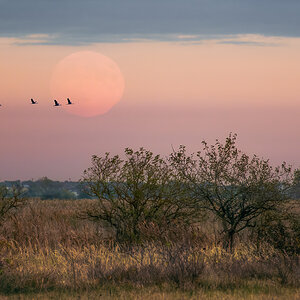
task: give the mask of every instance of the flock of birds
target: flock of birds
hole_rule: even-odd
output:
[[[38,101],[34,100],[33,98],[29,99],[31,100],[31,104],[38,104]],[[61,106],[61,104],[56,100],[54,100],[54,106]],[[74,103],[68,98],[67,99],[67,104],[66,102],[67,105],[71,105]],[[1,103],[0,106],[2,106]]]

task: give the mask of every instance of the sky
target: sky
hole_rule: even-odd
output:
[[[300,166],[299,148],[300,108],[300,2],[296,0],[197,0],[180,1],[176,0],[125,0],[95,1],[63,0],[59,1],[41,0],[0,0],[0,105],[0,180],[35,179],[45,176],[57,180],[78,180],[89,166],[92,154],[102,155],[106,152],[122,154],[125,147],[138,148],[142,146],[164,156],[183,143],[191,152],[200,150],[202,139],[214,144],[215,139],[223,140],[232,132],[238,134],[238,147],[249,155],[256,154],[276,165],[284,161],[296,167]],[[118,81],[111,79],[111,93],[123,91],[122,95],[107,112],[91,117],[79,116],[68,112],[65,105],[53,108],[53,99],[57,98],[63,103],[62,94],[53,88],[53,78],[59,78],[64,88],[74,75],[72,70],[58,76],[56,70],[66,58],[75,53],[98,53],[107,58],[91,61],[90,72],[91,79],[96,76],[94,67],[102,63],[108,68],[106,77],[122,74]],[[76,100],[74,106],[88,105],[83,94],[88,90],[93,90],[87,81],[72,84],[73,90],[67,90]],[[103,90],[94,89],[90,96],[101,102]],[[30,97],[39,101],[37,105],[30,105]]]

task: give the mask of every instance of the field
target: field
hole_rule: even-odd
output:
[[[252,299],[300,299],[299,279],[300,273],[300,265],[299,256],[280,251],[267,244],[257,245],[244,239],[240,241],[233,252],[227,251],[220,245],[213,233],[215,229],[211,220],[207,220],[199,226],[200,230],[191,232],[178,232],[175,238],[148,241],[134,246],[119,245],[110,237],[109,232],[97,224],[78,217],[78,213],[94,200],[31,200],[28,205],[11,216],[0,229],[0,289],[1,299],[68,299],[76,297],[80,299]]]

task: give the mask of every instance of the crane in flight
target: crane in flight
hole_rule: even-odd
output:
[[[38,102],[31,98],[31,104],[37,104]]]
[[[59,104],[57,100],[54,100],[54,106],[61,106],[61,104]]]
[[[67,99],[67,105],[70,105],[74,103],[72,102],[71,101],[68,97]]]

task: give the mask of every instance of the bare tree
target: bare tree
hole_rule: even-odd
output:
[[[234,245],[234,241],[236,234],[251,226],[255,226],[255,222],[256,218],[267,211],[272,211],[289,199],[289,189],[292,181],[291,168],[284,163],[279,167],[272,167],[268,160],[261,159],[256,156],[250,157],[236,148],[236,135],[230,134],[224,145],[217,140],[215,144],[210,146],[204,141],[202,142],[203,146],[203,150],[194,155],[188,155],[184,146],[181,146],[177,152],[175,150],[171,155],[170,160],[175,170],[187,189],[189,194],[194,200],[198,209],[205,209],[211,211],[221,222],[226,238],[224,244],[232,250]]]
[[[123,160],[118,156],[111,156],[108,152],[104,157],[92,156],[92,166],[84,171],[82,182],[86,189],[86,193],[98,199],[97,204],[85,211],[85,215],[90,218],[99,221],[111,227],[115,230],[118,241],[127,241],[132,242],[141,240],[141,228],[150,224],[165,228],[171,225],[182,221],[186,224],[194,222],[193,211],[189,210],[185,196],[179,184],[174,181],[168,165],[165,160],[149,151],[142,148],[135,152],[131,149],[125,148],[125,159]]]
[[[22,187],[18,186],[14,186],[10,188],[9,188],[5,186],[0,186],[0,225],[2,224],[9,215],[25,204],[26,200],[26,198],[22,197],[23,191]]]

